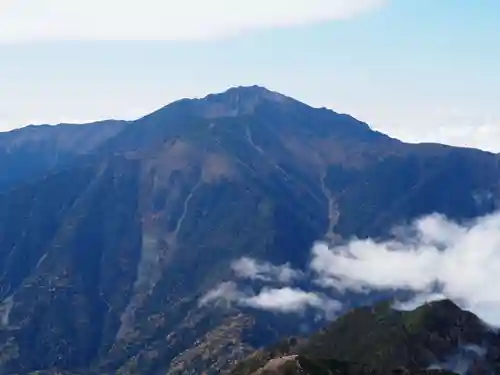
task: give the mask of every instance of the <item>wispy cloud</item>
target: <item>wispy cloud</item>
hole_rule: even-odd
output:
[[[452,372],[456,374],[463,375],[474,373],[473,368],[474,364],[482,361],[487,354],[487,348],[482,347],[472,344],[465,344],[458,347],[456,351],[451,355],[442,363],[436,363],[428,367],[431,370],[444,370]],[[491,368],[488,372],[483,368],[483,373],[494,373]]]
[[[223,282],[219,284],[214,288],[209,291],[200,299],[199,304],[204,305],[214,301],[220,301],[220,300],[228,302],[238,301],[247,297],[244,293],[239,291],[236,283],[230,281],[228,282]]]
[[[333,20],[347,19],[382,6],[387,0],[275,0],[271,1],[259,0],[250,1],[236,0],[158,0],[128,1],[108,0],[104,1],[92,0],[28,0],[22,1],[8,0],[0,6],[0,42],[8,42],[42,40],[196,40],[217,38],[257,29],[290,26]]]
[[[266,286],[257,293],[240,291],[234,282],[221,284],[204,297],[203,302],[224,299],[246,306],[281,313],[299,313],[309,308],[321,311],[330,316],[340,311],[343,298],[338,298],[338,292],[354,295],[376,291],[406,291],[415,292],[412,299],[395,303],[394,308],[402,310],[412,310],[426,302],[450,298],[463,308],[470,310],[492,326],[500,327],[500,289],[494,286],[500,284],[500,213],[496,213],[462,224],[456,223],[441,215],[434,214],[420,219],[406,227],[399,227],[393,231],[393,239],[381,242],[370,239],[354,239],[341,246],[331,247],[324,243],[316,243],[312,249],[312,258],[307,270],[303,272],[293,269],[288,265],[277,265],[245,258],[233,263],[233,268],[238,276],[248,279],[259,279],[266,283],[280,281],[287,287],[277,288]],[[298,275],[301,279],[302,289],[289,287]],[[328,297],[329,291],[334,292],[337,298]],[[324,289],[325,293],[318,293],[318,286]]]
[[[441,301],[447,299],[447,297],[440,293],[431,293],[427,294],[423,293],[424,294],[419,294],[408,300],[402,301],[396,301],[392,307],[397,310],[404,311],[411,311],[426,303],[430,303],[436,301]]]
[[[262,262],[246,257],[245,257],[233,262],[231,266],[237,277],[245,279],[268,281],[269,282],[276,281],[284,284],[288,284],[293,281],[299,279],[304,276],[301,271],[291,268],[290,264],[285,264],[276,266],[268,262]]]
[[[452,145],[478,148],[489,151],[498,152],[499,150],[498,144],[500,139],[500,116],[498,111],[486,108],[472,108],[465,106],[460,107],[439,107],[429,111],[417,120],[423,125],[419,126],[408,126],[401,129],[394,129],[393,135],[397,135],[401,134],[402,138],[407,138],[411,141],[426,142],[440,142]]]
[[[355,239],[344,246],[330,248],[321,242],[313,246],[311,268],[317,274],[317,281],[324,286],[330,286],[338,290],[359,292],[361,290],[404,290],[416,292],[421,300],[446,297],[451,299],[475,313],[489,323],[495,325],[500,325],[500,289],[495,287],[500,281],[500,214],[496,213],[476,220],[464,225],[457,224],[439,215],[432,215],[418,220],[407,230],[399,231],[396,239],[384,242]],[[414,300],[413,305],[418,304],[419,300]]]
[[[312,309],[323,314],[325,318],[330,319],[337,312],[341,309],[342,305],[338,302],[324,295],[295,288],[286,287],[282,288],[272,288],[264,287],[256,294],[252,292],[239,290],[236,283],[232,282],[223,282],[207,293],[200,300],[200,305],[205,305],[212,302],[219,302],[219,301],[235,303],[241,306],[278,313],[303,313],[308,309]]]
[[[272,312],[289,314],[293,313],[300,314],[304,313],[307,309],[311,309],[322,314],[325,318],[330,319],[342,308],[341,304],[323,294],[289,286],[296,281],[303,279],[305,275],[302,271],[294,269],[289,264],[275,265],[271,263],[246,257],[233,261],[231,267],[236,277],[241,280],[258,280],[265,284],[257,293],[247,285],[247,290],[240,290],[236,282],[232,281],[221,283],[204,295],[200,300],[201,305],[213,302],[235,303],[240,306],[253,308]],[[282,287],[270,287],[270,285],[279,285]]]

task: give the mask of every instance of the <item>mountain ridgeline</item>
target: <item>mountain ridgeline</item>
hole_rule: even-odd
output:
[[[308,264],[312,242],[323,239],[384,238],[395,225],[406,223],[422,215],[438,212],[461,222],[496,210],[500,202],[500,156],[477,150],[433,144],[406,144],[371,129],[367,124],[324,108],[318,109],[261,87],[237,87],[201,99],[182,99],[140,119],[129,122],[112,121],[86,125],[30,127],[0,134],[0,361],[0,374],[25,374],[36,371],[66,371],[84,374],[211,374],[230,369],[235,362],[284,336],[297,334],[302,318],[296,314],[277,315],[235,305],[201,305],[199,299],[216,286],[234,277],[231,262],[245,256],[302,269]],[[318,321],[308,329],[325,324]]]
[[[399,311],[392,308],[390,302],[379,303],[372,307],[357,308],[339,318],[324,329],[306,338],[290,338],[251,354],[248,358],[239,362],[229,375],[250,375],[265,374],[269,375],[290,374],[324,375],[335,374],[444,374],[448,373],[461,374],[497,374],[500,370],[500,336],[497,331],[493,331],[474,315],[462,310],[451,301],[444,300],[430,303],[410,311]]]

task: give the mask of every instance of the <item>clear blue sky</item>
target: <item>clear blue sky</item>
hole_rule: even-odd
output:
[[[336,8],[321,18],[324,1],[308,0],[318,4],[307,19],[301,19],[300,0],[289,0],[290,7],[278,8],[275,16],[264,17],[267,3],[257,1],[251,6],[241,1],[232,2],[249,7],[241,17],[246,29],[240,30],[230,23],[231,17],[225,18],[209,7],[201,9],[197,18],[187,17],[188,9],[176,15],[179,22],[159,26],[147,35],[123,34],[117,21],[117,35],[110,35],[93,24],[93,18],[83,19],[80,34],[71,34],[65,25],[45,37],[33,27],[35,21],[18,11],[0,13],[0,129],[8,129],[30,123],[55,123],[63,121],[85,121],[106,118],[135,118],[181,97],[201,96],[237,85],[259,84],[317,106],[326,106],[340,112],[347,112],[392,135],[411,141],[439,141],[500,151],[500,0],[350,0],[353,4],[357,2],[367,9],[340,16]],[[54,23],[38,8],[39,24],[43,31]],[[35,29],[22,40],[15,37],[24,27]],[[190,0],[193,9],[202,4],[202,0]],[[181,0],[165,0],[173,8]],[[158,1],[146,0],[144,6],[152,6]],[[213,35],[207,32],[225,24]],[[112,27],[115,20],[111,15],[107,20]],[[214,20],[203,29],[205,19]],[[341,3],[346,0],[330,0],[331,4]],[[37,0],[38,4],[48,4],[47,0]],[[199,24],[199,35],[192,31]],[[126,39],[158,39],[150,41]],[[140,19],[147,24],[147,15]]]

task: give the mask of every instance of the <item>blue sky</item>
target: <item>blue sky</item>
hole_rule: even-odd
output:
[[[500,2],[495,0],[255,0],[251,3],[233,0],[230,9],[227,0],[182,0],[145,0],[141,2],[125,2],[130,6],[116,12],[116,0],[71,0],[75,13],[60,0],[16,0],[0,9],[0,129],[5,130],[31,123],[80,122],[112,117],[133,119],[181,97],[197,97],[238,85],[260,84],[316,106],[326,106],[340,112],[349,113],[392,135],[410,141],[436,141],[500,151]]]

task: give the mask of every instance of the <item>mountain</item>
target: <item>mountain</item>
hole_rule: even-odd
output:
[[[463,375],[470,374],[492,374],[500,371],[500,337],[497,331],[492,330],[473,314],[462,310],[451,301],[445,300],[426,304],[412,311],[398,311],[392,308],[390,302],[384,302],[371,307],[365,307],[354,309],[332,323],[326,328],[305,339],[291,338],[267,349],[256,352],[238,364],[229,375],[245,375],[265,373],[278,374],[286,367],[293,368],[297,375],[301,368],[307,375],[316,375],[333,373],[346,374],[370,373],[379,374],[388,374],[398,369],[404,369],[410,373],[423,373],[425,369],[448,371]]]
[[[167,374],[218,373],[260,347],[300,331],[306,318],[309,332],[325,323],[312,315],[278,314],[232,303],[202,304],[203,298],[224,282],[236,282],[246,290],[258,286],[236,279],[231,264],[243,256],[302,269],[308,264],[312,242],[321,239],[336,240],[353,236],[381,238],[390,235],[391,227],[435,211],[460,221],[497,210],[500,194],[500,156],[477,150],[433,144],[406,144],[373,130],[352,117],[323,108],[315,108],[262,87],[236,87],[201,99],[182,99],[133,122],[114,124],[100,133],[100,124],[71,128],[69,139],[78,140],[73,129],[95,135],[84,147],[69,146],[64,137],[56,137],[59,128],[24,129],[25,133],[40,131],[54,150],[70,150],[60,163],[46,162],[34,172],[8,178],[10,186],[0,196],[0,374],[53,370],[97,374]],[[19,150],[16,161],[36,159]],[[14,131],[0,137],[16,139]],[[9,141],[0,152],[8,153]]]
[[[68,164],[77,157],[91,153],[95,148],[120,132],[128,124],[124,121],[114,121],[110,120],[81,125],[70,124],[29,126],[9,132],[0,133],[0,182],[0,191],[8,189],[22,183],[34,182],[44,176],[51,170]]]

